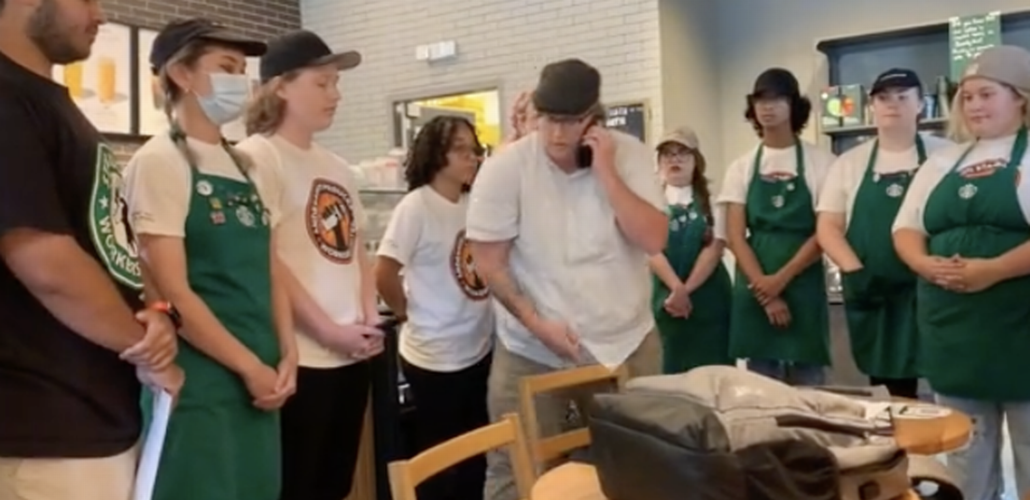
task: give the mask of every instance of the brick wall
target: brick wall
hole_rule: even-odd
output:
[[[363,52],[364,64],[342,77],[343,103],[334,128],[325,134],[321,141],[352,162],[383,155],[392,145],[391,102],[396,98],[415,98],[499,86],[503,108],[507,108],[519,91],[533,86],[543,63],[567,57],[579,57],[599,68],[603,76],[603,99],[610,101],[649,99],[652,110],[653,136],[662,124],[658,1],[654,0],[439,0],[432,2],[413,2],[409,0],[300,0],[304,26],[321,34],[335,49],[351,48]],[[458,59],[432,64],[414,59],[416,45],[454,39],[458,47]]]
[[[300,11],[298,0],[103,0],[103,7],[110,21],[155,29],[160,28],[170,20],[186,17],[204,17],[218,21],[249,35],[265,38],[271,38],[283,32],[300,27]],[[111,137],[120,159],[126,160],[145,139],[120,137]]]

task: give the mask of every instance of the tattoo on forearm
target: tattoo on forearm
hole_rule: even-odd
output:
[[[525,324],[535,312],[532,302],[523,292],[519,284],[507,270],[500,270],[485,276],[488,287],[495,298],[516,318]]]

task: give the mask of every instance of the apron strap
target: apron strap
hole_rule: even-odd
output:
[[[915,138],[915,144],[918,162],[916,168],[912,171],[913,173],[927,160],[927,156],[924,142],[921,136],[918,133]],[[879,143],[879,139],[874,139],[873,145],[866,167],[866,175],[868,176],[873,175],[878,156]]]
[[[804,154],[801,142],[799,138],[795,136],[794,140],[796,167],[797,171],[796,174],[798,178],[804,181],[805,170],[804,163]],[[760,143],[753,160],[753,167],[752,180],[760,175],[760,167],[765,145]]]
[[[194,158],[188,151],[186,142],[187,136],[177,122],[172,122],[169,135],[174,144],[181,147],[182,149],[192,174],[195,176],[200,174]],[[259,192],[250,175],[241,163],[236,153],[234,153],[230,144],[224,137],[220,137],[220,144],[233,163],[244,178],[246,183],[254,189],[254,193],[263,206],[263,201]]]
[[[1028,144],[1028,130],[1026,126],[1022,126],[1018,131],[1010,153],[1006,167],[1017,166],[1021,163],[1022,159],[1026,152]],[[963,153],[951,168],[952,172],[959,167],[972,151],[979,142],[978,137]]]

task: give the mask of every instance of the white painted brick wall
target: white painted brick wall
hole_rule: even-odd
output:
[[[320,34],[335,49],[357,49],[364,55],[364,64],[342,76],[343,103],[334,128],[321,137],[324,144],[353,162],[384,154],[393,144],[391,104],[396,99],[444,94],[499,86],[504,111],[520,90],[533,88],[543,63],[576,56],[599,68],[603,76],[603,99],[609,102],[648,99],[652,107],[652,136],[660,133],[662,104],[661,97],[660,48],[657,0],[439,0],[433,1],[395,0],[301,0],[302,25]],[[417,45],[455,39],[459,54],[456,60],[434,63],[414,60]]]

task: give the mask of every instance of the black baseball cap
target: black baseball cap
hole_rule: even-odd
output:
[[[158,34],[153,43],[149,60],[152,72],[155,74],[181,50],[194,41],[201,40],[216,42],[240,49],[248,57],[255,57],[263,55],[268,47],[265,43],[232,31],[218,23],[202,18],[190,18],[170,21]]]
[[[799,83],[795,76],[788,70],[781,68],[770,68],[759,75],[755,81],[752,93],[750,95],[751,98],[771,97],[781,97],[792,98],[800,96],[800,88]]]
[[[873,84],[870,91],[870,95],[875,95],[890,88],[903,89],[917,88],[922,90],[922,84],[917,74],[913,71],[908,69],[892,68],[879,75]]]
[[[596,68],[579,59],[568,59],[547,64],[541,71],[539,82],[533,93],[533,104],[539,113],[560,116],[582,116],[600,101],[601,75]]]
[[[260,68],[260,80],[264,83],[276,77],[297,69],[329,65],[334,65],[341,71],[357,67],[362,61],[362,56],[357,51],[333,52],[323,39],[313,32],[305,30],[296,30],[288,33],[269,42],[267,51],[261,59]]]

